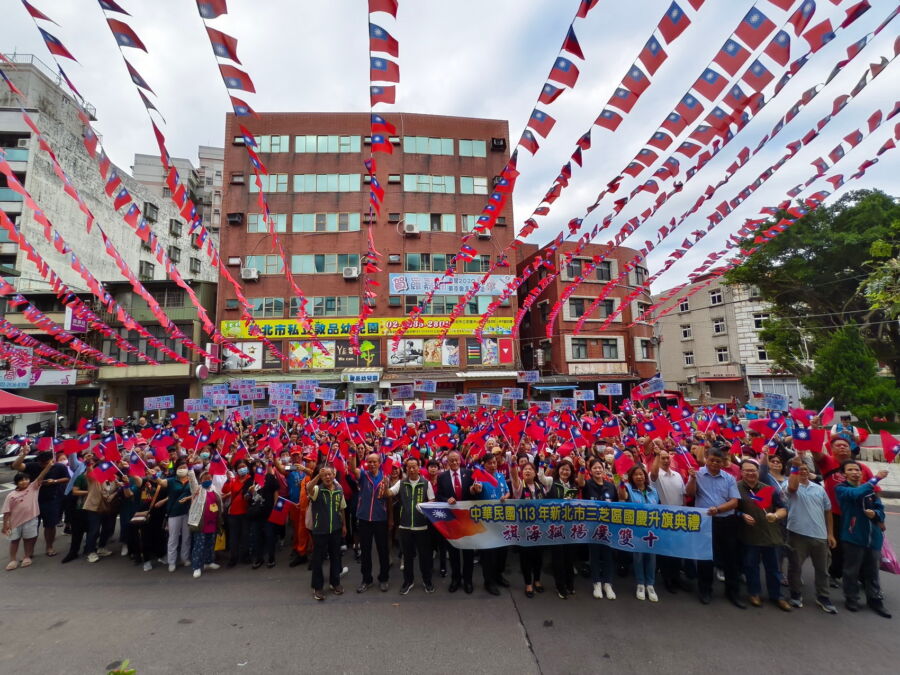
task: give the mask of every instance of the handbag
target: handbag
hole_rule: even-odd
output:
[[[153,509],[161,488],[161,484],[157,484],[155,492],[151,499],[150,504],[146,512],[139,513],[132,516],[130,523],[131,525],[140,526],[145,524],[148,520],[149,514]]]
[[[883,571],[894,574],[900,575],[900,563],[887,537],[884,536],[881,551],[880,569]]]
[[[226,548],[226,536],[223,530],[217,533],[214,545],[214,552],[224,551]]]

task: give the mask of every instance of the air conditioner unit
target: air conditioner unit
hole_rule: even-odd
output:
[[[403,233],[406,235],[415,235],[419,234],[419,226],[415,223],[403,223]]]
[[[229,225],[242,225],[244,221],[244,214],[239,212],[232,213],[227,213],[227,221]]]
[[[346,266],[348,267],[343,267],[342,273],[343,279],[357,279],[359,276],[359,267]]]
[[[259,271],[255,268],[241,268],[241,278],[244,280],[258,280],[259,276]]]
[[[494,137],[491,141],[491,151],[502,151],[506,149],[506,139]]]
[[[229,257],[227,260],[227,265],[230,266],[240,266],[242,261],[243,260],[239,257]]]
[[[388,214],[388,222],[391,223],[395,223],[400,222],[401,218],[401,214],[396,212],[392,212]]]
[[[480,231],[477,231],[477,235],[479,239],[491,239],[492,235],[491,231],[489,230],[484,230]]]
[[[26,148],[29,146],[30,138],[21,138],[17,140],[17,147],[20,148]]]

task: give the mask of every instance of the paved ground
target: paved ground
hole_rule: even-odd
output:
[[[357,596],[358,566],[349,559],[348,594],[314,603],[305,566],[289,569],[282,551],[275,569],[224,568],[194,580],[184,567],[171,574],[160,566],[147,574],[117,555],[92,565],[80,560],[64,565],[40,555],[32,568],[0,573],[0,673],[101,673],[121,659],[128,658],[140,673],[407,673],[579,673],[603,671],[619,673],[706,672],[725,669],[733,673],[779,672],[806,673],[843,672],[896,673],[898,664],[896,632],[900,615],[900,577],[882,575],[888,604],[898,616],[889,622],[867,611],[827,616],[812,605],[786,615],[773,607],[740,611],[717,597],[709,608],[699,604],[693,595],[664,593],[656,606],[633,598],[630,579],[616,581],[619,598],[615,602],[591,599],[588,581],[579,579],[577,596],[563,602],[549,592],[528,600],[517,587],[494,598],[478,587],[472,596],[446,593],[447,579],[438,579],[438,592],[425,596],[420,584],[407,597],[398,596],[396,579],[387,594],[374,590]],[[509,578],[518,583],[517,560],[511,556]]]

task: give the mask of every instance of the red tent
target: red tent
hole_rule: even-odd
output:
[[[15,395],[6,391],[0,390],[0,414],[15,414],[28,413],[55,412],[58,407],[56,404],[38,401]]]

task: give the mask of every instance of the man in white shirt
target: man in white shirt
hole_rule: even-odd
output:
[[[661,504],[679,506],[684,506],[685,486],[683,477],[671,468],[671,453],[667,450],[654,446],[656,453],[650,469],[650,478],[651,486],[656,489]],[[691,586],[680,574],[684,562],[679,558],[659,555],[658,564],[666,589],[671,593],[675,593],[678,587],[688,591],[692,590]]]

